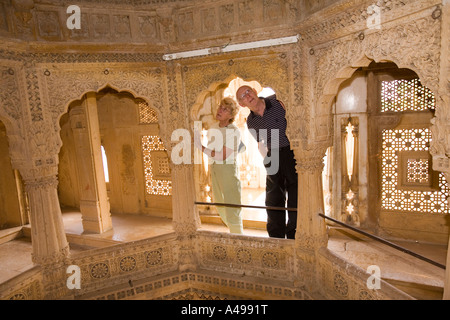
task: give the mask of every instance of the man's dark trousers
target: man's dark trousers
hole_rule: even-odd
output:
[[[279,167],[275,174],[266,176],[266,198],[265,202],[266,206],[277,207],[286,207],[286,195],[287,197],[287,208],[297,208],[298,186],[298,176],[296,170],[296,163],[293,152],[289,146],[278,149],[269,150],[268,157],[272,156],[273,152],[279,152]],[[295,237],[297,222],[297,211],[288,211],[288,220],[286,224],[286,211],[274,210],[267,209],[267,230],[270,237],[294,239]],[[269,162],[265,167],[271,166]]]

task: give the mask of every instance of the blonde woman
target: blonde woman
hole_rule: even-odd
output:
[[[198,138],[194,139],[195,146],[208,156],[212,181],[212,189],[214,202],[241,205],[241,183],[239,179],[239,168],[237,164],[237,155],[246,147],[241,143],[240,131],[233,123],[239,111],[237,105],[233,99],[229,98],[223,98],[220,103],[215,117],[218,122],[208,130],[208,147],[202,145],[198,134],[194,135]],[[241,213],[241,208],[228,207],[218,206],[217,208],[222,220],[229,229],[230,233],[239,234],[243,234],[243,227]]]

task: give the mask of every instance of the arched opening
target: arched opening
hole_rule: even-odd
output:
[[[29,220],[26,194],[21,176],[18,170],[12,168],[11,159],[9,151],[9,143],[6,128],[2,121],[0,121],[0,204],[0,230],[27,224]]]
[[[108,162],[105,149],[103,145],[101,146],[102,158],[102,162],[104,171],[105,181],[108,185],[109,181],[109,175]]]
[[[431,122],[437,107],[433,92],[421,83],[419,76],[413,70],[400,68],[394,63],[372,63],[367,66],[359,68],[339,86],[332,107],[334,127],[332,147],[328,149],[323,177],[325,213],[333,218],[395,243],[445,265],[449,232],[448,223],[450,216],[448,203],[449,187],[444,175],[434,171],[430,149],[432,139]],[[390,265],[385,256],[388,249],[384,247],[380,249],[366,248],[362,245],[356,249],[349,244],[348,249],[337,252],[359,266],[368,257],[373,257],[373,261],[385,274],[385,278],[397,284],[405,282],[424,284],[428,281],[418,278],[405,280],[404,271],[395,264]],[[414,265],[432,279],[441,279],[443,270],[424,267],[412,259]],[[417,291],[412,295],[431,294]]]
[[[89,93],[81,99],[71,103],[67,113],[62,116],[60,121],[62,145],[60,153],[58,193],[63,212],[76,212],[79,216],[81,211],[82,221],[91,219],[89,214],[83,214],[83,206],[97,204],[95,208],[84,209],[89,211],[106,209],[106,217],[110,216],[119,228],[128,221],[142,217],[172,219],[171,175],[167,151],[161,138],[157,112],[145,101],[127,92],[120,92],[108,86],[96,93]],[[155,228],[146,234],[147,229],[141,231],[137,228],[150,228],[148,221],[135,228],[134,234],[127,237],[143,238],[159,234]],[[76,231],[85,233],[90,224],[83,222]],[[88,116],[87,108],[95,109],[95,115]],[[169,230],[165,229],[160,232],[165,233]]]
[[[241,132],[243,143],[246,145],[247,151],[239,155],[240,173],[240,178],[242,185],[242,203],[257,206],[265,206],[265,190],[266,170],[263,164],[263,159],[258,149],[258,144],[251,135],[247,127],[246,121],[250,111],[248,108],[241,108],[236,123]],[[244,85],[249,85],[257,90],[259,97],[267,97],[276,94],[272,88],[268,87],[263,87],[256,81],[246,81],[238,77],[229,82],[228,86],[224,91],[223,96],[232,98],[236,101],[235,95],[238,88]],[[243,213],[244,223],[246,220],[248,225],[252,225],[253,221],[266,223],[267,217],[265,210],[258,209],[244,208]],[[261,223],[255,225],[261,227]]]
[[[372,63],[368,67],[360,68],[347,80],[341,84],[333,106],[335,128],[333,144],[328,164],[333,166],[331,180],[329,173],[324,175],[329,183],[324,186],[324,193],[327,200],[330,215],[340,220],[375,232],[393,237],[441,243],[445,243],[448,236],[448,228],[438,226],[445,226],[450,213],[446,199],[448,195],[448,184],[445,179],[444,175],[432,170],[432,160],[429,151],[432,137],[430,127],[436,106],[434,95],[430,90],[422,85],[416,73],[407,69],[399,69],[394,63]],[[330,197],[333,205],[329,206]]]
[[[265,207],[265,199],[266,171],[263,164],[263,159],[258,148],[258,143],[251,135],[247,127],[246,120],[250,112],[248,108],[243,108],[239,107],[239,113],[235,120],[234,124],[239,128],[241,134],[241,138],[247,149],[238,155],[239,177],[241,184],[241,203],[244,205]],[[267,87],[262,87],[258,81],[246,81],[236,76],[228,82],[219,84],[212,86],[208,92],[204,94],[202,100],[192,111],[192,117],[194,121],[201,121],[203,130],[202,134],[203,144],[207,144],[206,132],[215,122],[215,115],[219,103],[222,98],[229,97],[236,101],[235,93],[238,88],[243,85],[248,85],[256,89],[259,97],[267,97],[277,93],[271,88]],[[197,196],[196,200],[200,202],[214,202],[211,184],[211,178],[208,168],[208,157],[202,154],[202,164],[195,167],[196,186]],[[251,229],[266,230],[267,215],[265,209],[242,207],[242,215],[244,228],[248,228],[246,232],[252,232]],[[210,222],[221,224],[221,220],[215,206],[199,206],[199,211],[202,222]],[[258,236],[264,233],[258,232]]]

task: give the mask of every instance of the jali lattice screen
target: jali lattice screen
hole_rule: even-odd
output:
[[[139,109],[139,123],[141,124],[145,124],[158,123],[158,119],[156,111],[152,108],[145,102],[140,102],[138,103]]]
[[[166,151],[162,141],[158,136],[142,136],[142,149],[144,164],[144,168],[146,187],[146,193],[154,195],[162,195],[166,196],[172,194],[172,184],[170,180],[166,180],[156,179],[153,177],[158,173],[154,172],[154,167],[159,168],[162,174],[166,174],[170,171],[169,166],[168,159],[159,158],[155,159],[159,162],[155,165],[152,164],[152,157],[151,153],[154,151]]]
[[[430,167],[429,148],[431,140],[431,132],[428,128],[416,129],[386,130],[383,133],[382,168],[382,208],[388,210],[407,212],[416,212],[449,214],[450,212],[447,200],[449,193],[449,189],[448,184],[443,174],[437,174],[435,178]],[[432,178],[437,179],[434,188]]]
[[[383,81],[381,91],[381,108],[382,112],[395,111],[393,112],[406,111],[419,111],[431,109],[435,109],[435,98],[433,93],[426,87],[422,86],[419,79],[414,79],[412,80],[405,80]]]

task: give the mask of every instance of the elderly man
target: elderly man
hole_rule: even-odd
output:
[[[288,208],[297,208],[298,178],[295,167],[296,163],[293,152],[290,147],[290,143],[286,133],[287,124],[285,107],[281,101],[277,100],[275,95],[265,98],[258,97],[256,90],[248,86],[242,86],[236,91],[236,96],[239,106],[250,108],[250,113],[247,119],[247,125],[252,135],[257,141],[263,157],[265,156],[264,164],[267,170],[266,185],[266,197],[265,204],[269,207],[286,207],[286,194]],[[270,237],[294,239],[295,237],[297,221],[297,211],[288,211],[288,220],[286,224],[286,211],[267,209],[267,230]],[[279,165],[275,166],[276,170],[273,170],[274,166],[269,166],[269,162],[273,162],[279,160]]]

